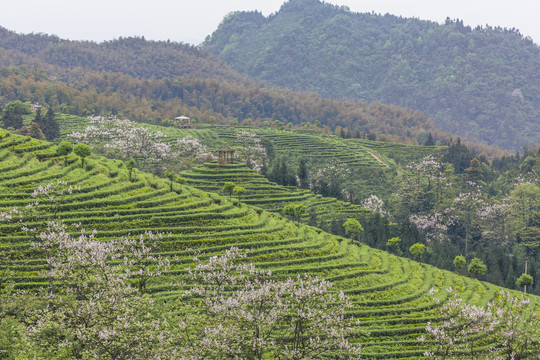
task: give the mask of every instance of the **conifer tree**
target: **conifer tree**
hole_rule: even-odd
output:
[[[60,136],[60,131],[58,123],[55,118],[55,114],[52,108],[49,107],[44,117],[41,116],[41,109],[38,109],[38,112],[36,112],[36,116],[34,121],[39,124],[47,140],[50,141]]]
[[[299,164],[298,177],[300,181],[300,185],[303,189],[308,187],[308,179],[307,160],[305,159],[300,159]]]
[[[30,126],[23,126],[19,131],[20,135],[30,136],[37,139],[41,140],[45,140],[46,139],[38,123],[34,122],[32,122]]]
[[[40,107],[38,108],[37,109],[35,113],[34,119],[34,123],[35,122],[41,125],[41,124],[43,120],[42,108]]]
[[[11,127],[15,129],[19,129],[23,127],[23,119],[22,115],[29,113],[29,111],[26,105],[20,101],[12,101],[7,104],[4,109],[2,115],[3,127],[7,128]]]
[[[427,138],[424,143],[423,145],[426,146],[434,146],[435,144],[435,140],[434,142],[433,136],[431,132],[429,132]]]
[[[479,160],[475,157],[470,162],[470,167],[465,169],[466,173],[467,171],[468,180],[473,182],[478,183],[483,180],[483,172],[481,164]]]

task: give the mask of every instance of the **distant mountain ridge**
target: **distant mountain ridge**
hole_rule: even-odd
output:
[[[377,135],[381,140],[422,144],[429,132],[437,140],[447,139],[449,135],[439,130],[425,114],[401,107],[355,101],[341,101],[328,99],[314,93],[296,93],[291,90],[269,86],[264,87],[262,83],[238,72],[214,55],[193,46],[162,41],[147,41],[143,37],[123,38],[101,43],[65,40],[45,34],[19,34],[0,27],[0,107],[12,100],[38,102],[65,113],[77,115],[120,113],[134,120],[160,124],[182,113],[203,122],[228,124],[242,122],[247,124],[282,123],[300,124],[308,122],[312,124],[327,125],[331,130],[345,128],[349,136]]]
[[[4,65],[9,61],[11,66],[38,60],[43,63],[66,69],[81,68],[86,70],[116,72],[139,78],[146,78],[159,79],[171,77],[189,76],[203,78],[212,78],[244,85],[252,84],[253,81],[231,69],[227,64],[206,51],[202,51],[196,47],[188,44],[160,41],[149,41],[142,37],[135,37],[121,38],[100,43],[88,41],[74,41],[61,39],[56,36],[41,34],[18,34],[0,26],[0,59]],[[14,59],[10,60],[4,58],[7,52]]]
[[[353,13],[345,7],[322,3],[318,0],[290,0],[284,4],[278,12],[267,17],[258,12],[235,12],[226,17],[215,32],[201,46],[218,56],[240,72],[276,85],[302,91],[313,91],[328,97],[340,99],[362,99],[410,107],[426,113],[444,130],[459,134],[473,141],[481,140],[512,150],[540,142],[540,48],[517,30],[486,27],[471,28],[463,25],[463,21],[447,19],[445,26],[433,22],[387,15]]]

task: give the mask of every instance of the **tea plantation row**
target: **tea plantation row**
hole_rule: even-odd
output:
[[[285,277],[307,272],[329,280],[351,297],[354,307],[349,313],[358,320],[358,334],[362,328],[370,333],[369,338],[359,337],[354,341],[364,343],[363,359],[420,358],[427,348],[416,340],[423,332],[427,322],[440,320],[439,307],[445,302],[433,303],[429,289],[454,287],[466,301],[472,304],[485,304],[496,296],[497,287],[376,250],[324,232],[314,227],[296,224],[276,214],[263,210],[261,200],[267,195],[257,196],[257,187],[281,194],[280,206],[294,193],[314,203],[322,200],[304,191],[288,191],[263,181],[241,166],[232,166],[226,171],[243,173],[251,179],[252,196],[241,201],[202,191],[190,186],[174,183],[171,190],[169,181],[138,171],[131,181],[121,162],[94,157],[86,160],[84,169],[76,155],[56,156],[56,146],[29,138],[6,134],[0,141],[0,212],[7,212],[16,207],[21,209],[35,200],[31,195],[35,188],[59,181],[78,188],[72,195],[61,195],[52,204],[43,199],[40,211],[25,214],[22,220],[30,227],[37,227],[51,218],[53,211],[68,224],[79,223],[88,230],[97,229],[97,237],[103,241],[125,237],[136,236],[148,230],[165,234],[158,242],[157,253],[171,258],[172,270],[150,284],[149,289],[159,301],[177,298],[184,288],[171,286],[171,282],[188,281],[186,268],[192,264],[192,249],[204,252],[203,258],[218,254],[234,245],[249,252],[248,259],[260,267],[272,270],[276,276]],[[18,288],[32,290],[46,285],[47,280],[40,272],[47,267],[43,254],[31,246],[33,240],[16,221],[0,224],[0,247],[5,255],[0,266],[15,271],[14,280]],[[211,164],[193,172],[192,181],[212,180]],[[261,207],[250,207],[249,201]]]

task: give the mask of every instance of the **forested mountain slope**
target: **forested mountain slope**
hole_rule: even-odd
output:
[[[328,97],[342,99],[350,98],[387,103],[410,107],[427,113],[444,130],[459,134],[473,141],[481,140],[509,149],[520,149],[521,145],[538,143],[540,139],[540,87],[540,48],[529,38],[525,38],[516,30],[487,27],[471,29],[458,20],[441,25],[433,22],[386,15],[352,13],[346,8],[323,3],[318,0],[290,0],[283,5],[280,11],[268,17],[256,12],[238,12],[228,15],[213,34],[202,44],[203,48],[217,55],[241,72],[273,84],[298,90],[314,91]]]
[[[432,133],[435,140],[442,140],[450,136],[439,130],[427,116],[417,111],[396,106],[356,101],[340,101],[328,99],[313,93],[296,93],[291,90],[274,88],[266,88],[255,85],[246,86],[232,82],[188,76],[156,79],[142,79],[122,73],[92,70],[78,67],[74,68],[49,67],[38,60],[34,65],[31,59],[21,59],[23,65],[0,67],[0,106],[14,100],[37,102],[68,114],[83,115],[123,114],[131,119],[143,122],[171,125],[171,119],[182,114],[206,123],[237,124],[241,122],[260,126],[265,122],[285,125],[289,123],[299,125],[306,122],[324,124],[333,129],[338,126],[345,128],[350,135],[357,131],[363,136],[371,133],[381,139],[418,144],[425,141],[427,133]],[[16,58],[11,58],[2,64],[8,64]]]
[[[387,140],[410,142],[423,141],[425,132],[431,132],[437,140],[448,136],[436,128],[426,115],[410,109],[360,101],[342,101],[332,100],[313,93],[296,93],[291,90],[272,87],[264,87],[256,81],[240,74],[215,56],[203,50],[184,44],[150,41],[140,38],[122,38],[98,44],[93,42],[64,40],[44,34],[19,34],[0,27],[0,106],[12,100],[22,100],[42,103],[62,112],[78,115],[124,114],[137,121],[162,123],[163,119],[170,119],[183,114],[201,121],[222,123],[235,122],[259,123],[278,120],[284,123],[320,122],[333,129],[339,125],[351,131],[357,129],[363,133],[384,134]]]
[[[230,68],[228,65],[214,56],[191,45],[166,41],[150,41],[137,37],[121,38],[100,43],[85,41],[73,41],[61,39],[56,36],[41,34],[18,34],[0,26],[0,59],[3,65],[40,64],[53,65],[53,69],[61,73],[74,68],[97,71],[121,73],[138,78],[161,78],[187,76],[202,78],[213,78],[245,85],[253,82]]]

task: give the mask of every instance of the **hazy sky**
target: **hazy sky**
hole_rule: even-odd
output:
[[[57,35],[62,38],[100,41],[109,40],[123,36],[143,36],[147,39],[160,40],[168,40],[196,44],[202,42],[206,36],[212,33],[226,14],[236,10],[260,10],[265,16],[278,11],[284,0],[2,0],[0,11],[0,26],[22,33],[38,32]],[[522,34],[532,37],[536,44],[540,44],[540,0],[358,0],[327,0],[328,3],[349,6],[352,11],[386,13],[435,21],[442,23],[447,16],[464,20],[466,26],[486,25],[518,28]]]

